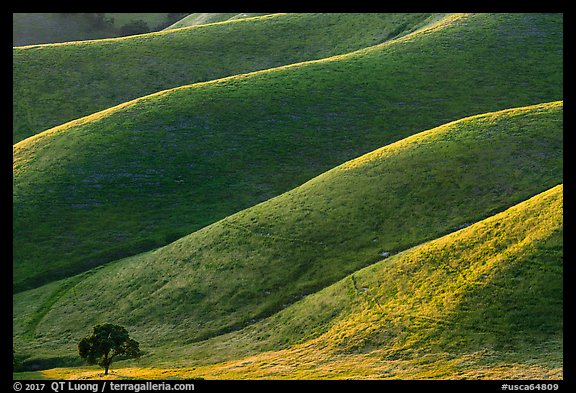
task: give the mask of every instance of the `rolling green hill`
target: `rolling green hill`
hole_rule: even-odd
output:
[[[55,128],[14,145],[14,288],[16,292],[77,273],[119,258],[158,247],[241,210],[278,195],[347,160],[420,131],[471,114],[562,99],[562,16],[533,14],[456,15],[428,29],[396,40],[348,55],[217,80],[158,93]],[[532,176],[557,183],[561,136],[552,133],[555,142],[542,146],[547,152],[541,159],[556,163],[553,167],[543,166],[518,179],[523,186],[499,185],[498,193],[528,197]],[[422,238],[405,233],[397,236],[413,240]],[[401,247],[393,241],[387,248]]]
[[[470,225],[562,183],[562,101],[469,117],[414,135],[338,166],[289,192],[228,217],[157,250],[103,265],[86,273],[14,295],[14,337],[17,347],[37,360],[53,358],[48,364],[74,362],[77,341],[95,322],[114,321],[129,327],[155,362],[168,357],[177,348],[249,326],[271,315],[289,315],[290,303],[309,314],[287,323],[279,323],[265,350],[275,350],[315,334],[341,334],[332,344],[344,351],[356,353],[381,346],[388,333],[369,327],[373,313],[351,313],[350,330],[323,328],[349,306],[340,295],[321,295],[321,306],[297,306],[296,301],[385,258],[375,269],[391,269],[390,279],[377,290],[372,274],[359,272],[336,287],[357,285],[359,306],[369,304],[371,295],[383,303],[391,296],[394,313],[383,315],[381,323],[401,317],[406,308],[418,308],[432,319],[454,317],[474,326],[484,316],[478,313],[477,280],[500,279],[493,265],[505,270],[504,256],[513,262],[514,273],[517,278],[527,241],[522,236],[537,239],[543,229],[557,230],[557,217],[544,212],[530,221],[508,212],[500,233],[487,227],[499,225],[496,218],[486,224]],[[523,312],[538,313],[557,300],[557,283],[550,281],[551,299],[546,298],[498,323],[506,336],[494,340],[497,350],[508,338],[520,333],[511,328],[523,322]],[[450,343],[450,335],[433,329],[442,326],[432,322],[410,336],[398,336],[398,354],[418,341],[443,348]],[[538,293],[527,280],[520,285],[486,291],[485,298],[510,295],[519,302],[525,295]],[[523,329],[542,328],[543,336],[557,334],[558,317],[556,308],[548,326],[535,320]],[[460,233],[422,246],[416,254],[402,250],[469,226]],[[462,350],[474,350],[480,344],[475,334],[461,338],[465,341]],[[408,301],[395,283],[418,295]],[[558,257],[558,238],[550,244],[553,257]],[[196,356],[212,357],[201,350],[185,358],[192,362]],[[445,314],[457,306],[467,312],[461,314]],[[498,303],[489,306],[498,319]],[[533,269],[526,273],[533,280],[539,280]],[[389,333],[410,321],[403,319]],[[548,274],[559,275],[555,267]],[[444,279],[453,273],[457,279]],[[448,251],[440,253],[446,242]]]
[[[168,360],[153,363],[152,369],[136,369],[118,373],[135,376],[202,376],[209,378],[277,378],[315,379],[319,378],[492,379],[562,379],[563,295],[562,285],[563,257],[563,186],[559,185],[494,216],[443,237],[415,247],[349,275],[335,284],[309,296],[269,318],[237,332],[224,335],[168,353],[161,350],[155,356]]]
[[[173,24],[165,28],[164,30],[170,30],[172,29],[199,25],[220,22],[227,21],[245,18],[267,15],[269,15],[265,13],[192,13],[179,20]]]
[[[13,141],[17,142],[47,129],[133,99],[165,89],[278,66],[340,54],[380,43],[417,28],[437,16],[428,14],[277,14],[257,18],[239,19],[226,23],[206,25],[113,39],[13,48]]]

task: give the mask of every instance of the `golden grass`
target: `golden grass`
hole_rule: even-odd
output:
[[[490,334],[499,336],[506,340],[516,340],[517,332],[503,331],[491,322],[498,322],[505,315],[491,315],[486,326],[468,326],[465,309],[460,308],[467,295],[479,298],[488,284],[508,285],[506,275],[498,281],[497,276],[510,271],[515,274],[515,266],[535,261],[537,249],[562,228],[562,185],[558,185],[518,205],[469,227],[413,248],[384,261],[360,270],[336,284],[345,292],[347,282],[354,286],[350,310],[318,336],[282,349],[261,352],[239,358],[204,365],[177,367],[140,367],[134,362],[119,364],[106,379],[158,379],[181,378],[232,379],[562,379],[561,334],[543,335],[539,345],[527,343],[509,349],[497,349],[485,344],[479,350],[465,341],[486,333],[483,329],[492,328]],[[102,371],[97,368],[60,368],[39,372],[38,378],[61,379],[102,379]],[[544,265],[535,265],[532,269],[552,269],[557,261],[547,261],[545,256]],[[307,299],[322,301],[327,291],[323,290]],[[466,339],[454,349],[451,341],[460,336]],[[491,306],[493,294],[488,294],[483,305]],[[358,287],[364,287],[367,291],[358,291]],[[501,235],[493,235],[496,228]],[[539,292],[532,297],[539,298]]]
[[[384,360],[381,350],[359,355],[334,355],[330,357],[319,357],[317,353],[293,349],[211,366],[171,368],[142,367],[132,366],[111,369],[108,376],[103,376],[103,370],[95,367],[89,368],[57,368],[38,372],[30,379],[103,380],[117,380],[134,379],[147,380],[192,379],[196,378],[211,379],[378,379],[479,379],[494,380],[519,379],[563,380],[562,366],[546,367],[536,364],[529,364],[518,362],[507,363],[485,364],[492,354],[482,351],[455,357],[445,354],[426,354],[417,359]]]
[[[396,142],[387,145],[342,164],[340,167],[343,170],[357,169],[371,162],[376,162],[388,156],[394,156],[400,149],[419,144],[425,144],[431,142],[435,139],[453,132],[463,125],[468,124],[472,124],[474,121],[481,120],[483,124],[487,124],[503,118],[511,118],[529,113],[534,113],[539,111],[554,110],[563,110],[563,100],[551,102],[507,109],[469,116],[439,126],[407,137]]]

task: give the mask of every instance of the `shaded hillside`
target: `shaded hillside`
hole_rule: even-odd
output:
[[[174,15],[167,13],[13,13],[13,46],[19,46],[43,44],[116,37],[123,35],[123,28],[131,22],[136,20],[144,22],[150,31],[160,30],[172,23]]]
[[[471,117],[424,132],[387,146],[339,166],[289,192],[229,217],[157,250],[108,264],[81,275],[14,295],[14,336],[18,347],[38,358],[61,357],[75,359],[75,345],[86,328],[98,322],[113,321],[130,327],[143,345],[158,352],[242,328],[283,309],[305,296],[342,279],[347,275],[387,257],[392,261],[396,253],[479,221],[562,182],[562,103],[550,103]],[[360,348],[379,338],[363,330],[340,339],[343,350]],[[442,267],[442,274],[459,267],[450,263],[459,259],[446,253],[444,260],[438,255],[428,261]],[[338,313],[340,297],[335,297],[317,317],[330,319]],[[358,291],[376,285],[360,274],[356,282]],[[290,334],[274,344],[293,343],[296,336]],[[492,232],[494,242],[509,241]],[[303,335],[320,330],[301,328]],[[474,310],[475,299],[471,297],[467,306]],[[494,252],[490,247],[484,247],[486,254]],[[460,285],[458,279],[445,285]],[[412,279],[425,279],[424,273]]]
[[[104,22],[103,18],[94,18],[95,14],[45,13],[13,13],[13,46],[19,46],[93,39],[114,37],[115,33],[111,25]]]
[[[282,65],[340,54],[383,42],[405,32],[414,30],[429,18],[431,14],[296,14],[292,15],[272,15],[260,18],[241,19],[219,25],[208,25],[115,39],[13,48],[13,141],[17,142],[44,130],[135,98],[169,88]]]
[[[456,17],[430,30],[346,56],[224,79],[156,94],[37,135],[14,146],[14,289],[18,291],[79,272],[115,259],[157,247],[243,209],[278,195],[345,161],[417,132],[463,116],[514,106],[562,98],[562,17],[557,15],[522,14],[481,14]],[[554,144],[545,149],[555,149],[545,159],[555,160],[561,149]]]

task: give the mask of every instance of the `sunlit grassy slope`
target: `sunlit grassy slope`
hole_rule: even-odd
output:
[[[75,344],[97,322],[114,321],[130,328],[143,346],[152,352],[166,350],[239,329],[275,313],[301,298],[333,283],[355,271],[413,246],[467,226],[492,215],[562,182],[562,102],[556,102],[470,117],[412,136],[341,165],[289,192],[229,217],[159,249],[102,266],[80,275],[17,294],[14,298],[14,337],[18,349],[39,359],[57,357],[62,363],[77,358]],[[316,310],[321,318],[340,313],[339,297],[335,296],[324,308]],[[301,332],[318,331],[311,321]],[[493,231],[494,241],[499,241],[499,235]],[[361,278],[358,291],[365,287]],[[448,255],[443,262],[452,264]],[[486,255],[493,251],[486,246]]]
[[[184,371],[172,370],[173,374],[203,376],[214,378],[447,378],[529,379],[562,378],[562,330],[563,209],[561,184],[503,212],[464,229],[408,250],[352,274],[335,284],[306,298],[270,318],[243,330],[177,351],[181,363],[200,364],[233,357],[237,360]]]
[[[562,379],[562,286],[563,246],[562,185],[558,185],[503,212],[443,237],[415,247],[353,273],[334,284],[297,302],[274,315],[241,330],[187,346],[156,347],[138,364],[118,365],[109,378],[163,379],[174,377],[184,378],[233,379],[287,378],[294,379],[343,378],[460,379]],[[36,374],[23,373],[21,377],[69,379],[101,377],[101,371],[83,368],[50,369]]]
[[[266,13],[193,13],[183,18],[171,25],[165,28],[164,30],[169,30],[177,28],[186,27],[219,22],[234,20],[239,19],[258,16],[267,15]]]
[[[172,87],[313,59],[336,55],[380,43],[417,28],[433,17],[429,14],[278,14],[257,18],[239,19],[226,23],[206,25],[122,38],[51,45],[21,47],[13,49],[13,141],[17,142],[46,129],[132,99]]]
[[[14,290],[29,288],[125,256],[157,247],[238,211],[278,195],[343,162],[414,133],[468,115],[562,98],[562,17],[557,15],[515,14],[455,16],[449,22],[401,40],[337,58],[270,70],[167,91],[61,126],[14,145]]]

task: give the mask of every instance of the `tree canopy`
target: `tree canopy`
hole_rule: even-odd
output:
[[[138,359],[141,355],[138,342],[130,338],[127,330],[121,326],[107,323],[105,324],[99,324],[94,326],[91,334],[85,337],[79,342],[78,347],[80,357],[87,360],[89,364],[97,364],[105,368],[105,375],[108,374],[109,367],[115,357],[120,356]]]

